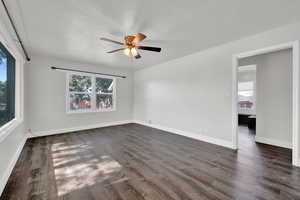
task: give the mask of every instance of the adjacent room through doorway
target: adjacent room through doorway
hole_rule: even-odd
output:
[[[293,66],[292,49],[285,49],[278,51],[244,58],[239,60],[238,77],[238,125],[239,145],[240,149],[253,153],[263,153],[270,152],[265,149],[271,149],[277,153],[275,159],[284,163],[292,163],[292,142],[293,138],[292,133],[292,72]]]

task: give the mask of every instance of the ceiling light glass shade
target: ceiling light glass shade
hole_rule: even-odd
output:
[[[128,56],[131,56],[131,50],[129,48],[125,48],[127,49],[124,49],[124,54]]]
[[[138,53],[136,49],[137,48],[131,48],[131,55],[133,56],[137,56],[138,54]]]

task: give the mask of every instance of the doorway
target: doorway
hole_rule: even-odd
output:
[[[295,42],[288,43],[257,50],[243,53],[233,56],[233,94],[232,105],[233,113],[232,111],[233,117],[232,115],[233,123],[233,133],[232,138],[233,148],[239,149],[239,138],[238,140],[239,135],[238,114],[239,111],[237,106],[239,101],[238,96],[238,83],[239,61],[246,58],[272,53],[284,50],[291,49],[292,55],[292,76],[291,74],[292,80],[291,79],[292,84],[291,97],[292,103],[291,110],[291,124],[292,146],[291,144],[292,152],[292,163],[296,166],[300,166],[299,159],[298,160],[299,154],[299,110],[299,42],[297,41]]]
[[[256,96],[257,91],[256,86],[257,69],[257,65],[251,65],[254,63],[256,64],[255,60],[244,60],[244,64],[240,59],[238,70],[238,102],[237,106],[238,112],[238,135],[239,145],[240,149],[247,149],[247,151],[253,152],[252,148],[253,149],[256,145],[255,141],[256,131],[256,107],[257,103]]]

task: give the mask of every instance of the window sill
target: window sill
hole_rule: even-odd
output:
[[[73,114],[88,113],[95,113],[108,112],[112,112],[117,110],[115,109],[107,109],[103,110],[87,110],[73,111],[67,111],[67,114]]]
[[[12,120],[0,128],[0,143],[13,131],[21,124],[23,120],[17,119],[16,118]]]

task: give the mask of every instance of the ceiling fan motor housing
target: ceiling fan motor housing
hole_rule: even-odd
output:
[[[133,46],[132,41],[134,40],[135,36],[125,36],[125,41],[127,46]]]

